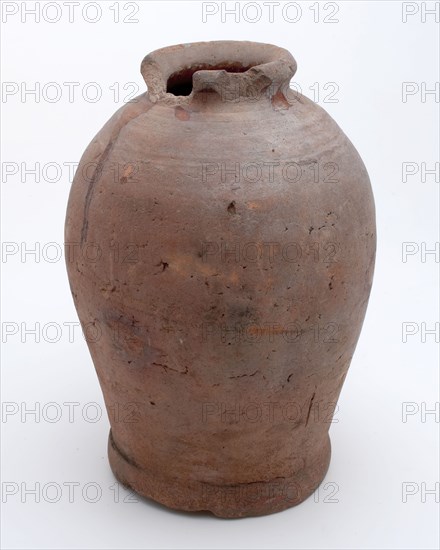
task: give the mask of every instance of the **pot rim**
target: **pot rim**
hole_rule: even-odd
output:
[[[165,99],[178,103],[190,101],[200,92],[214,91],[223,96],[230,94],[243,97],[254,97],[264,91],[264,95],[271,97],[284,87],[288,85],[297,68],[296,62],[290,52],[283,48],[270,44],[257,42],[225,40],[219,41],[198,42],[179,44],[158,49],[148,54],[143,60],[141,66],[141,73],[147,85],[150,99],[154,102]]]

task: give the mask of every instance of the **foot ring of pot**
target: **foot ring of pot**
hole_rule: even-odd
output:
[[[153,499],[161,504],[173,509],[187,511],[209,511],[220,518],[238,518],[270,514],[284,510],[299,504],[312,494],[324,478],[329,466],[331,453],[330,439],[328,435],[320,452],[314,455],[312,460],[306,461],[306,466],[289,477],[280,477],[275,479],[248,483],[216,485],[200,481],[165,478],[161,473],[151,472],[141,468],[121,452],[114,440],[110,429],[108,444],[108,455],[111,468],[116,478],[124,485],[132,489],[142,496]]]

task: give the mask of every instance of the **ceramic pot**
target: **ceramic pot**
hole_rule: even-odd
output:
[[[321,107],[288,87],[297,65],[288,51],[268,44],[224,41],[177,45],[152,52],[143,61],[141,70],[149,91],[119,109],[90,143],[81,160],[70,192],[65,229],[67,267],[73,297],[103,392],[111,426],[108,450],[111,468],[121,483],[171,508],[190,511],[207,510],[221,517],[239,517],[272,513],[300,503],[315,490],[326,474],[330,458],[329,426],[361,330],[371,287],[375,254],[375,212],[369,178],[361,158],[345,134]]]

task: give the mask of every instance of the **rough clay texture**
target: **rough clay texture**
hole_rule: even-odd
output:
[[[118,110],[89,145],[82,158],[70,192],[64,240],[71,245],[67,265],[74,302],[83,326],[94,326],[99,337],[90,337],[88,343],[110,416],[109,461],[117,478],[132,489],[169,507],[188,511],[207,510],[221,517],[240,517],[272,513],[300,503],[316,489],[327,471],[330,458],[328,427],[358,339],[371,289],[375,252],[375,223],[374,204],[368,174],[354,146],[325,111],[305,97],[287,90],[297,65],[288,52],[270,45],[246,42],[191,43],[158,50],[146,57],[141,67],[149,91]],[[193,86],[191,95],[174,95],[165,91],[168,78],[171,91]]]

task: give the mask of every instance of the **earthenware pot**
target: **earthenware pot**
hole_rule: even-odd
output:
[[[141,71],[149,90],[118,110],[91,142],[81,160],[69,196],[65,232],[67,265],[72,294],[103,392],[111,426],[108,449],[111,468],[120,482],[169,507],[182,510],[208,510],[221,517],[239,517],[272,513],[300,503],[314,491],[326,474],[330,458],[329,426],[361,330],[371,287],[375,254],[375,213],[369,178],[361,158],[341,129],[321,107],[288,87],[297,65],[288,51],[272,45],[248,42],[223,41],[177,45],[152,52],[143,60]]]

